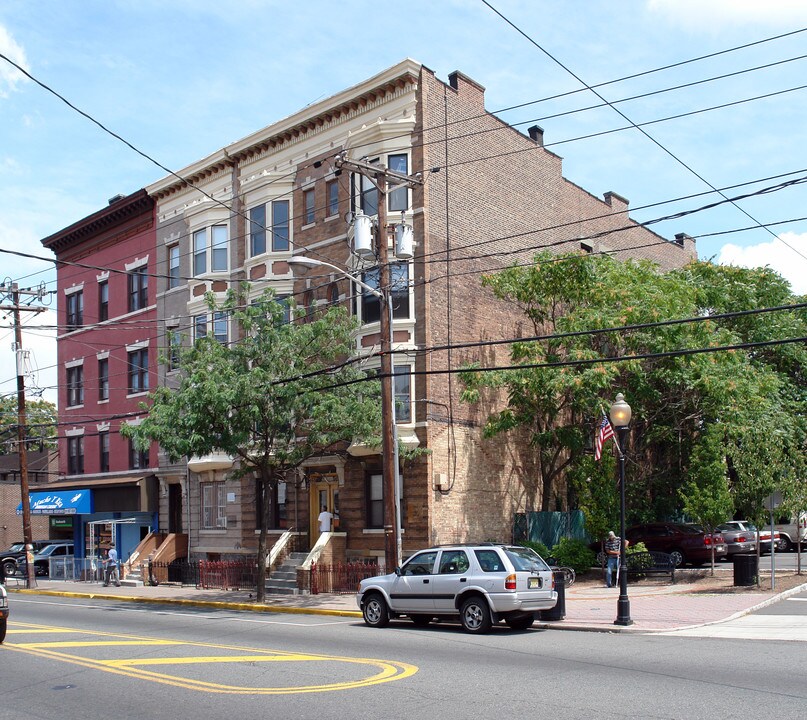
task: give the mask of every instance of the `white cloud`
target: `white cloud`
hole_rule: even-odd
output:
[[[717,258],[718,264],[731,265],[751,268],[768,266],[787,279],[796,295],[807,294],[807,259],[800,257],[794,249],[803,256],[807,256],[807,233],[800,234],[789,232],[780,234],[781,239],[743,247],[732,244],[723,245]]]
[[[802,27],[807,18],[807,3],[802,0],[767,0],[763,3],[758,0],[647,0],[647,8],[651,15],[656,14],[666,21],[693,30],[701,30],[714,33],[730,26],[740,26],[745,25],[792,28]]]
[[[28,68],[24,50],[14,39],[4,26],[0,26],[0,52],[11,60],[27,70]],[[23,80],[24,76],[21,72],[4,60],[0,59],[0,98],[7,97],[9,92],[15,90],[18,83]]]

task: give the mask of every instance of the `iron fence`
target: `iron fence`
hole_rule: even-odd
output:
[[[146,564],[148,576],[143,578],[152,585],[167,584],[195,585],[195,587],[209,589],[237,590],[244,589],[253,590],[257,589],[257,564],[253,561],[234,561],[176,560],[169,562],[154,562]]]
[[[342,594],[351,594],[356,592],[358,584],[362,580],[379,574],[379,567],[377,561],[365,561],[339,562],[331,564],[313,563],[311,567],[310,588],[311,594],[327,593]]]

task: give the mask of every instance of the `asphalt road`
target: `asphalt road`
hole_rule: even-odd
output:
[[[440,720],[458,718],[544,718],[551,719],[697,718],[734,717],[740,707],[780,720],[803,718],[807,692],[803,679],[804,644],[778,641],[530,630],[516,633],[503,627],[483,637],[466,635],[457,626],[439,625],[421,629],[402,621],[382,630],[368,628],[356,620],[334,617],[178,610],[162,606],[135,606],[115,602],[20,596],[13,598],[12,617],[6,644],[0,647],[0,718],[59,718],[63,720],[166,718],[173,720],[219,718],[350,718]]]

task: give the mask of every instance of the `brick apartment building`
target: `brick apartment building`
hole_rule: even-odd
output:
[[[67,503],[79,489],[89,489],[89,503],[70,516],[74,518],[72,537],[77,558],[99,553],[99,549],[114,543],[124,561],[150,529],[157,529],[157,449],[139,453],[118,431],[123,423],[134,423],[142,413],[139,406],[155,383],[158,349],[154,274],[156,269],[154,202],[143,189],[125,197],[120,194],[110,199],[108,206],[40,241],[59,259],[57,274],[59,331],[57,337],[59,431],[59,477],[47,490],[62,493]]]
[[[16,452],[0,453],[0,549],[7,549],[11,544],[23,541],[22,519],[17,510],[21,503],[20,486],[21,481],[19,457]],[[28,481],[30,492],[43,492],[45,484],[54,479],[57,471],[57,453],[51,451],[29,448],[27,456]],[[31,515],[32,539],[61,539],[67,536],[71,537],[72,524],[62,519],[57,520],[44,516]]]
[[[206,291],[222,298],[227,289],[247,279],[257,295],[267,287],[308,307],[346,303],[361,322],[355,349],[374,365],[380,334],[378,300],[337,273],[293,270],[287,261],[294,254],[306,254],[345,269],[371,285],[378,284],[377,265],[354,254],[355,226],[346,222],[346,213],[377,215],[378,193],[367,177],[335,168],[333,158],[342,151],[349,159],[376,162],[406,174],[422,172],[423,186],[392,188],[387,195],[387,225],[381,237],[392,237],[396,223],[414,228],[415,257],[393,262],[395,383],[400,441],[430,451],[402,465],[403,554],[429,543],[509,539],[513,513],[527,509],[524,478],[534,471],[528,453],[511,438],[482,440],[480,412],[459,402],[458,381],[438,372],[480,359],[479,350],[419,352],[433,346],[517,337],[521,331],[521,313],[482,288],[480,274],[528,260],[542,247],[652,259],[663,269],[682,266],[695,257],[694,241],[683,235],[671,242],[629,221],[627,200],[609,191],[601,200],[563,177],[560,157],[543,147],[542,131],[535,126],[525,136],[484,109],[484,88],[457,71],[444,83],[420,63],[408,59],[377,75],[228,146],[178,172],[190,185],[170,175],[145,189],[155,205],[155,228],[125,241],[145,246],[114,254],[116,264],[126,269],[124,257],[155,260],[158,345],[167,361],[158,366],[158,382],[172,385],[178,378],[169,347],[210,332],[223,342],[238,340],[238,330],[223,316],[211,316],[203,302]],[[329,505],[339,522],[333,534],[333,556],[376,558],[384,556],[382,471],[379,451],[350,446],[309,464],[277,491],[270,533],[276,538],[289,529],[309,548],[318,535],[315,523],[320,504]],[[257,545],[255,480],[229,477],[230,459],[214,456],[174,465],[159,455],[159,526],[188,536],[191,556],[214,558],[253,554]],[[126,353],[127,344],[148,339],[141,331],[128,331],[130,339],[117,338],[113,344]],[[62,337],[59,362],[66,366],[87,352],[65,349]],[[87,427],[95,416],[87,407],[75,410],[76,427]],[[60,279],[60,294],[80,281],[78,270],[69,281]],[[590,241],[586,236],[627,226],[631,228]],[[485,363],[496,362],[496,352],[486,349]],[[99,349],[110,343],[99,327]]]

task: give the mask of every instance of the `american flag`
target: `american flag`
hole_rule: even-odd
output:
[[[598,428],[595,439],[595,447],[594,456],[596,461],[600,460],[602,453],[602,447],[606,441],[614,437],[614,431],[606,415],[603,412],[601,422]]]

